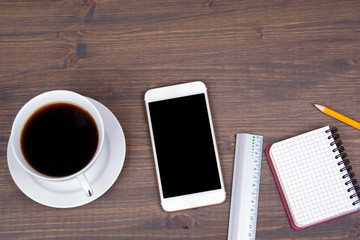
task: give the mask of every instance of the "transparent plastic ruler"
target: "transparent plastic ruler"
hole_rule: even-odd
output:
[[[262,150],[263,136],[254,135],[242,133],[236,135],[236,143],[234,165],[231,203],[228,233],[228,240],[238,240],[255,239],[256,231],[257,212],[259,193],[260,182],[261,162]]]

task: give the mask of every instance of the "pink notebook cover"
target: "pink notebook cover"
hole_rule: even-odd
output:
[[[266,155],[272,172],[277,186],[279,190],[281,198],[285,208],[287,214],[291,225],[294,229],[298,230],[302,230],[319,224],[348,215],[358,211],[356,211],[339,216],[334,218],[328,219],[324,221],[311,225],[304,227],[299,227],[296,225],[295,224],[293,219],[288,205],[284,194],[279,181],[278,178],[278,177],[274,168],[271,157],[269,152],[272,145],[269,145],[266,149]]]

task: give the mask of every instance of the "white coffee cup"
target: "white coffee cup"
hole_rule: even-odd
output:
[[[15,118],[11,132],[11,146],[15,157],[19,164],[31,175],[38,178],[49,181],[55,181],[59,182],[74,179],[76,178],[87,196],[90,197],[93,195],[93,191],[86,177],[85,173],[94,163],[98,158],[103,146],[104,140],[104,126],[102,118],[96,107],[85,97],[74,92],[63,90],[55,90],[40,94],[29,101],[22,107]],[[72,104],[81,108],[90,114],[96,123],[98,131],[98,144],[94,155],[87,165],[75,173],[64,177],[56,177],[43,174],[31,167],[25,158],[21,148],[21,135],[24,127],[29,118],[39,109],[44,106],[53,103],[67,103]]]

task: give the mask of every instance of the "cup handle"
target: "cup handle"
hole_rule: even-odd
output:
[[[86,195],[86,196],[91,197],[93,195],[93,191],[85,175],[86,174],[81,174],[77,176],[77,179],[81,185]]]

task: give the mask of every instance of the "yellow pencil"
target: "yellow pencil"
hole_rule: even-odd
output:
[[[316,108],[317,108],[324,113],[332,117],[349,125],[359,130],[360,130],[360,123],[353,120],[345,116],[330,109],[324,106],[316,104],[314,104]]]

